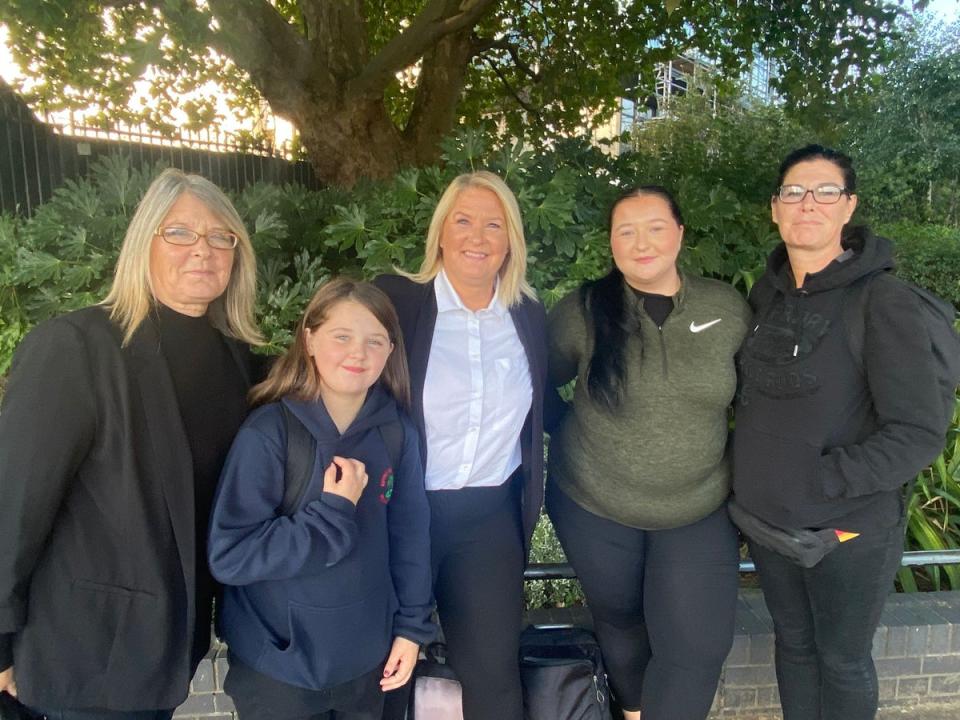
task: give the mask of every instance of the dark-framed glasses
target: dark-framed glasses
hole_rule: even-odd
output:
[[[779,187],[777,195],[780,201],[787,204],[794,204],[802,202],[808,193],[812,194],[814,201],[819,204],[836,204],[843,195],[850,195],[845,187],[828,183],[809,189],[801,185],[783,185]]]
[[[205,238],[208,245],[213,249],[227,250],[235,248],[238,242],[238,236],[234,233],[223,230],[213,230],[205,234],[199,233],[187,228],[176,226],[157,227],[156,234],[170,244],[182,246],[191,246],[198,242],[201,237]]]

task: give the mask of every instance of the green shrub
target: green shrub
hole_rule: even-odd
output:
[[[876,226],[876,232],[895,241],[898,275],[945,298],[960,309],[960,228],[929,224],[918,224],[907,221]]]
[[[539,580],[526,582],[524,587],[526,606],[530,608],[553,607],[564,607],[583,604],[584,600],[582,591],[578,580]],[[566,557],[561,546],[548,516],[544,512],[534,531],[531,546],[530,561],[534,563],[567,563]]]

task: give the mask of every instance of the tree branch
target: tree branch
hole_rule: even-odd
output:
[[[208,0],[208,4],[220,27],[212,36],[212,46],[231,59],[251,76],[252,80],[276,111],[285,111],[292,101],[302,99],[306,91],[306,82],[309,77],[312,85],[328,79],[326,68],[318,68],[312,64],[308,43],[266,0]]]
[[[310,49],[316,63],[328,67],[333,74],[345,79],[354,77],[362,71],[367,56],[367,38],[362,0],[297,0],[306,25]]]
[[[417,81],[414,103],[403,134],[407,141],[412,145],[415,159],[421,163],[434,161],[438,152],[439,140],[447,134],[456,122],[456,111],[463,91],[469,60],[472,54],[470,37],[473,29],[465,29],[456,33],[445,36],[424,54],[421,69]]]
[[[523,109],[537,117],[538,121],[543,121],[538,108],[535,107],[521,97],[518,91],[513,87],[497,65],[489,58],[484,56],[482,59],[486,62],[497,76],[505,88],[514,98]]]
[[[357,91],[362,92],[380,92],[393,78],[396,73],[415,63],[429,49],[437,44],[442,38],[461,31],[471,29],[498,0],[431,0],[406,29],[387,43],[370,62],[357,80]]]
[[[475,45],[474,54],[478,56],[492,49],[496,49],[505,50],[510,56],[515,66],[532,80],[539,82],[542,76],[520,57],[520,50],[519,46],[506,40],[486,39],[480,39]],[[489,58],[483,57],[483,61],[490,62]]]

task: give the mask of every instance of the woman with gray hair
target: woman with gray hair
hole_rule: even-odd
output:
[[[253,314],[256,272],[253,249],[240,217],[223,192],[204,178],[168,168],[152,183],[138,206],[122,244],[111,291],[102,303],[47,321],[30,332],[16,352],[0,414],[0,588],[0,686],[39,714],[64,720],[166,719],[186,697],[191,676],[209,648],[212,600],[217,588],[205,563],[207,526],[212,498],[224,458],[247,410],[246,393],[261,373],[249,346],[261,342]]]

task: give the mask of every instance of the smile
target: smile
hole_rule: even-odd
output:
[[[342,366],[342,369],[350,373],[357,374],[361,374],[366,371],[363,367],[351,366]]]
[[[486,259],[487,255],[488,254],[476,251],[463,251],[464,256],[471,259],[477,259],[479,260]]]

